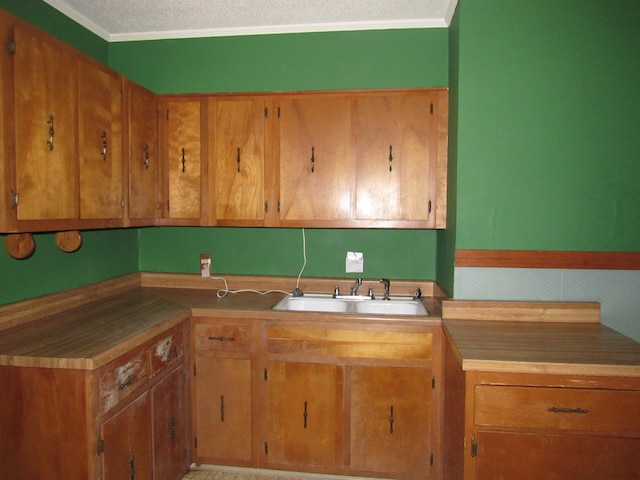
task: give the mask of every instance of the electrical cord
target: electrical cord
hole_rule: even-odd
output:
[[[271,293],[277,293],[292,294],[289,292],[277,289],[262,291],[251,289],[247,289],[229,290],[227,280],[223,277],[208,277],[212,280],[220,280],[224,282],[225,289],[217,289],[216,296],[221,299],[231,292],[232,294],[239,293],[255,293],[261,295],[265,295]],[[306,251],[306,239],[305,230],[303,227],[302,232],[303,254],[303,265],[297,277],[296,286],[294,290],[294,295],[299,292],[298,296],[302,296],[302,292],[299,288],[300,279],[306,267],[307,260]]]

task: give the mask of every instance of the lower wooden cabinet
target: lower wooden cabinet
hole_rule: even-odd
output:
[[[190,465],[189,378],[186,372],[188,354],[185,345],[188,329],[187,321],[178,326],[160,333],[152,339],[94,370],[78,368],[59,368],[0,366],[0,383],[4,392],[0,399],[0,469],[2,478],[12,478],[83,480],[89,479],[106,480],[132,479],[180,480]]]
[[[442,365],[440,361],[442,334],[439,326],[396,325],[382,321],[371,328],[370,322],[324,322],[311,320],[273,321],[195,317],[192,326],[192,345],[195,349],[193,395],[195,462],[328,474],[408,479],[439,478],[441,468],[439,415],[440,411]]]
[[[445,426],[449,439],[446,444],[445,478],[453,480],[481,480],[504,479],[535,480],[542,478],[557,479],[579,478],[587,480],[640,478],[640,382],[638,378],[605,377],[601,376],[490,372],[479,370],[463,371],[452,347],[448,343],[445,352],[446,359]]]

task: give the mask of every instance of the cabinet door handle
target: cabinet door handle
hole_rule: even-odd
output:
[[[186,169],[185,149],[183,147],[182,150],[182,155],[181,162],[182,164],[181,171],[184,173]]]
[[[107,141],[107,133],[104,129],[101,136],[102,142],[102,154],[103,160],[105,160],[106,162],[107,156],[107,150],[108,146]]]
[[[389,172],[391,172],[393,167],[392,161],[393,162],[392,148],[393,148],[391,144],[389,147],[389,155],[388,159],[389,163]]]
[[[224,395],[221,395],[220,398],[220,418],[221,422],[224,422]]]
[[[170,439],[171,443],[175,443],[176,439],[176,424],[175,417],[172,415],[170,419]]]
[[[573,413],[584,414],[588,413],[588,410],[580,408],[559,408],[554,406],[554,407],[549,408],[548,411],[554,413]]]
[[[223,342],[228,341],[232,342],[236,340],[235,337],[219,336],[210,336],[209,335],[208,340],[214,341],[218,341]]]
[[[311,152],[311,172],[314,173],[315,169],[315,149],[312,145]]]
[[[127,388],[134,384],[137,380],[137,376],[133,375],[129,377],[117,387],[120,391]]]
[[[129,463],[130,469],[130,480],[135,480],[136,471],[135,466],[135,455],[131,455],[131,456],[128,463]]]
[[[50,151],[54,150],[54,137],[55,133],[54,126],[54,118],[53,114],[49,114],[49,121],[48,119],[47,123],[49,126],[48,132],[49,136],[49,140],[47,142]]]
[[[389,425],[390,423],[390,434],[392,434],[394,433],[394,429],[393,427],[395,419],[394,416],[394,408],[392,405],[390,408]]]
[[[306,400],[304,403],[303,423],[303,425],[306,430],[307,426],[308,413],[307,408],[308,404]]]
[[[240,147],[237,147],[237,156],[236,160],[237,164],[237,172],[240,173],[241,156],[240,155]]]
[[[149,166],[149,157],[150,159],[149,152],[149,145],[147,144],[145,144],[144,149],[143,148],[145,154],[144,157],[143,165],[144,165],[146,170],[148,170]]]

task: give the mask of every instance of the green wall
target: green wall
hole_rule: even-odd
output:
[[[448,81],[448,34],[446,29],[402,30],[295,34],[114,43],[110,45],[111,66],[155,92],[176,93],[244,92],[446,86]],[[302,264],[301,231],[287,229],[162,228],[140,230],[140,265],[142,270],[181,272],[198,272],[199,253],[211,253],[214,258],[214,271],[231,274],[297,275]],[[345,255],[348,250],[365,252],[365,267],[362,276],[421,279],[436,279],[437,232],[429,230],[306,230],[308,262],[305,276],[359,276],[345,273]]]
[[[138,271],[138,244],[137,231],[124,229],[105,231],[82,231],[83,245],[76,253],[65,253],[56,247],[54,234],[34,234],[36,249],[34,254],[29,259],[17,260],[9,256],[3,248],[0,254],[0,305],[16,301],[108,279]],[[0,234],[0,239],[4,247],[4,238]]]
[[[454,95],[458,97],[457,154],[457,201],[456,248],[493,249],[636,251],[640,249],[640,65],[640,3],[635,0],[624,0],[587,2],[580,0],[517,2],[510,0],[461,0],[458,6],[459,26],[459,77]]]

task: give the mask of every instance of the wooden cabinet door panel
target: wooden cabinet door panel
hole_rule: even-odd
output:
[[[250,462],[252,457],[251,412],[251,363],[249,359],[227,359],[198,355],[196,359],[195,394],[195,426],[197,441],[196,456],[201,459],[215,459],[233,462],[233,461]]]
[[[265,156],[265,100],[261,97],[256,98],[224,98],[213,100],[210,105],[210,111],[214,125],[213,174],[215,181],[214,193],[215,209],[215,219],[220,220],[264,220],[265,189],[264,180]]]
[[[429,93],[412,94],[363,96],[355,100],[355,119],[357,170],[356,202],[358,219],[373,220],[429,220],[429,202],[434,194],[435,184],[431,182],[435,173],[435,141],[430,134],[433,115],[432,101]]]
[[[199,99],[179,101],[169,101],[166,108],[163,135],[163,141],[165,145],[164,160],[165,176],[168,203],[165,207],[165,216],[171,219],[200,219],[202,195],[201,182],[202,165],[201,126],[201,103]]]
[[[158,207],[159,197],[159,162],[157,124],[157,111],[154,93],[128,81],[129,109],[129,129],[128,162],[130,183],[129,188],[129,218],[137,220],[142,219],[155,219],[159,213]]]
[[[117,414],[102,425],[102,437],[104,442],[103,463],[104,480],[117,480],[134,478],[138,480],[147,480],[152,478],[151,431],[151,420],[149,400],[149,394],[145,393]]]
[[[351,466],[357,469],[398,474],[408,472],[425,474],[429,472],[429,461],[431,429],[431,371],[423,369],[388,367],[351,367]]]
[[[123,195],[122,124],[122,93],[121,78],[117,73],[80,59],[78,63],[79,146],[80,214],[81,218],[123,218]]]
[[[73,219],[78,217],[78,209],[76,127],[76,81],[75,56],[68,50],[54,45],[41,36],[35,34],[19,25],[14,31],[16,52],[14,56],[16,179],[18,197],[17,220]]]
[[[270,362],[268,368],[268,411],[267,415],[268,429],[268,462],[281,465],[343,467],[343,394],[344,374],[343,367],[337,365],[281,362]]]
[[[186,381],[184,368],[180,367],[175,370],[153,388],[153,458],[154,480],[179,480],[187,469],[190,460],[187,456],[187,424],[186,393],[185,389]]]
[[[640,439],[614,437],[502,432],[492,431],[480,431],[478,435],[477,480],[502,479],[535,480],[543,479],[620,480],[640,478]]]
[[[348,220],[351,214],[352,184],[354,174],[352,166],[351,141],[351,117],[350,100],[346,97],[308,97],[304,98],[283,98],[280,102],[280,141],[279,145],[280,177],[280,219],[285,221],[316,220]]]

